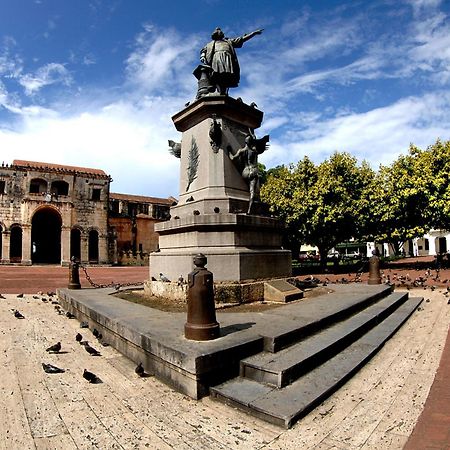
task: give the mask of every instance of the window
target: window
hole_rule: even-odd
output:
[[[170,208],[167,206],[158,205],[154,205],[153,208],[153,217],[157,219],[168,219],[170,214]]]
[[[60,180],[62,181],[56,181],[52,182],[51,189],[51,193],[56,195],[63,196],[67,196],[68,194],[69,189],[69,185],[67,182]]]
[[[110,201],[110,211],[115,213],[119,213],[119,201],[113,199],[113,200]]]
[[[92,200],[97,201],[99,201],[100,200],[101,190],[100,188],[93,188],[92,195]]]
[[[429,241],[428,239],[424,239],[424,244],[426,252],[427,251],[429,250]]]
[[[30,188],[29,192],[32,193],[38,194],[43,193],[47,191],[47,183],[44,179],[35,178],[30,181]]]
[[[0,194],[4,194],[5,193],[6,183],[4,180],[0,180]]]

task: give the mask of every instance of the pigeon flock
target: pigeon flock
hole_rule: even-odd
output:
[[[56,299],[56,293],[52,292],[43,293],[38,291],[38,295],[31,295],[32,300],[39,300],[45,303],[49,303],[54,305],[55,312],[59,315],[63,315],[69,319],[76,319],[75,315],[69,311],[63,311],[59,303]],[[83,336],[79,331],[75,336],[75,340],[79,345],[83,346],[87,353],[91,356],[101,356],[101,352],[91,345],[88,340],[83,340]],[[42,367],[45,373],[50,374],[63,374],[67,370],[50,363],[42,362]],[[91,371],[84,369],[82,375],[85,380],[92,384],[99,384],[103,382],[100,377]],[[67,351],[63,351],[63,343],[59,341],[44,349],[48,354],[59,355],[63,353],[67,353]],[[109,345],[103,338],[102,333],[94,327],[91,331],[94,338],[96,338],[99,344],[105,347]],[[142,362],[135,367],[135,374],[140,377],[146,377],[150,375],[145,372]],[[10,309],[15,318],[23,320],[26,319],[25,315],[17,309]],[[85,321],[80,322],[80,329],[89,329],[89,323]],[[16,295],[16,299],[24,299],[26,294],[20,293]],[[0,293],[0,299],[6,299],[6,297]]]

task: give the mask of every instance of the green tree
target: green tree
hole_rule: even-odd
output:
[[[291,239],[318,247],[321,259],[321,265],[325,265],[328,252],[338,243],[353,237],[359,232],[360,222],[358,218],[362,209],[361,198],[362,193],[374,176],[373,172],[365,162],[359,167],[356,159],[347,153],[335,152],[331,157],[317,166],[307,157],[302,160],[295,166],[283,167],[268,176],[267,180],[261,191],[262,198],[276,215],[285,221]]]
[[[414,150],[405,155],[401,155],[389,166],[381,166],[372,180],[363,191],[361,203],[363,205],[361,233],[366,239],[389,243],[393,249],[395,254],[400,254],[403,243],[409,239],[421,236],[428,231],[429,215],[429,196],[426,188],[418,152]]]
[[[450,141],[442,142],[438,139],[436,143],[430,146],[425,150],[421,150],[412,144],[410,147],[410,153],[415,160],[416,168],[416,184],[421,192],[422,191],[427,198],[427,205],[421,212],[427,223],[428,228],[443,229],[450,230]]]

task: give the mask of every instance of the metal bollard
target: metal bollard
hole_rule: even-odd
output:
[[[79,276],[79,264],[74,256],[72,256],[69,265],[69,280],[68,289],[81,289],[80,279]]]
[[[377,255],[375,249],[373,252],[373,256],[369,258],[369,273],[368,284],[370,285],[381,284],[380,262],[380,258]]]
[[[187,321],[185,325],[185,338],[191,340],[204,341],[216,339],[220,336],[220,325],[216,320],[214,299],[213,282],[213,274],[205,268],[207,261],[206,255],[198,254],[192,259],[196,267],[192,272],[188,274],[188,306]]]

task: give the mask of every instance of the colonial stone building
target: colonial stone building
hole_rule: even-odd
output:
[[[127,246],[130,250],[153,251],[157,246],[152,223],[166,218],[170,207],[175,199],[163,199],[115,194],[110,198],[110,186],[111,178],[103,170],[30,161],[14,160],[11,165],[2,164],[0,168],[0,262],[4,264],[19,263],[24,265],[37,264],[58,264],[67,265],[73,255],[83,263],[98,264],[117,263],[117,250]]]
[[[0,167],[0,227],[2,239],[1,246],[1,259],[3,263],[21,263],[25,265],[36,263],[55,263],[68,264],[72,255],[84,262],[105,263],[109,261],[107,240],[108,234],[107,221],[110,177],[103,170],[67,166],[38,162],[15,160],[12,165]]]

